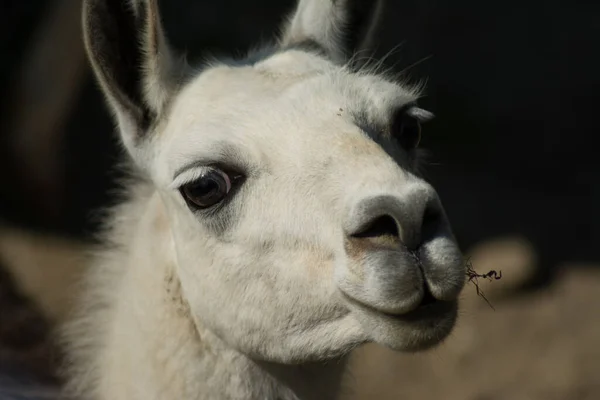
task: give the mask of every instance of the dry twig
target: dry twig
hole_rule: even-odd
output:
[[[478,274],[472,267],[471,261],[467,258],[466,263],[468,282],[473,283],[476,289],[477,295],[483,298],[490,307],[494,310],[496,310],[489,301],[479,286],[478,281],[479,278],[489,279],[490,281],[495,280],[500,280],[502,277],[502,271],[491,270],[484,274]]]

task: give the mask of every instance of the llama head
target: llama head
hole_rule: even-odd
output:
[[[118,123],[123,143],[136,164],[152,181],[165,204],[176,255],[176,273],[193,317],[234,348],[258,359],[285,362],[300,362],[341,356],[359,344],[374,341],[397,350],[419,350],[436,344],[450,332],[456,319],[457,297],[466,279],[462,259],[435,190],[418,176],[414,169],[421,123],[431,115],[416,106],[417,91],[381,76],[352,67],[352,56],[367,43],[381,7],[377,0],[302,0],[282,31],[277,45],[239,61],[214,62],[196,71],[174,58],[162,31],[156,1],[86,0],[84,8],[85,42],[94,70]]]

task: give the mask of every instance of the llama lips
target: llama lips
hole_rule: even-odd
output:
[[[383,312],[371,306],[355,300],[344,294],[356,319],[361,325],[366,335],[374,342],[394,350],[409,352],[425,350],[435,346],[443,340],[451,332],[457,317],[458,301],[443,301],[425,298],[418,307],[406,313],[398,314]]]
[[[456,311],[457,307],[457,301],[441,301],[434,298],[428,290],[426,290],[423,299],[417,308],[405,313],[393,313],[382,311],[370,305],[358,301],[342,292],[343,297],[354,307],[366,312],[379,315],[396,320],[400,322],[415,323],[443,318]]]
[[[442,301],[434,300],[436,301],[426,304],[422,304],[416,309],[408,313],[399,315],[393,314],[385,314],[386,316],[407,322],[423,322],[443,318],[455,311],[457,307],[456,301]]]

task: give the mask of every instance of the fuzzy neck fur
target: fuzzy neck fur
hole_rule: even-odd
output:
[[[82,291],[83,297],[77,314],[66,330],[65,340],[69,349],[68,391],[82,397],[97,400],[152,400],[253,399],[270,400],[334,399],[339,396],[346,360],[338,360],[323,364],[287,366],[252,360],[231,348],[202,326],[202,322],[192,317],[181,293],[179,282],[175,272],[176,258],[169,223],[160,197],[148,183],[138,184],[129,200],[115,210],[105,245],[95,258]]]

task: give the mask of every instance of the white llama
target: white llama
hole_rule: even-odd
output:
[[[96,75],[116,119],[122,141],[134,167],[125,203],[116,209],[108,224],[105,247],[98,253],[82,292],[80,309],[67,328],[69,389],[82,397],[97,400],[276,399],[332,399],[339,395],[348,354],[363,343],[375,342],[399,351],[417,351],[436,345],[451,332],[457,316],[457,298],[465,282],[464,263],[435,190],[415,173],[420,124],[432,115],[414,105],[418,93],[371,71],[356,70],[352,55],[365,46],[381,9],[379,2],[367,0],[302,0],[275,45],[243,60],[215,62],[193,70],[169,48],[163,33],[156,1],[85,0],[83,13],[85,45]]]

